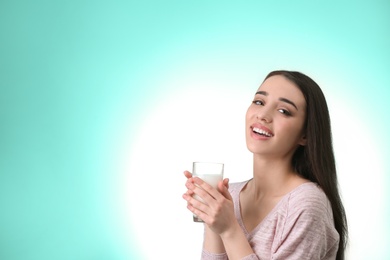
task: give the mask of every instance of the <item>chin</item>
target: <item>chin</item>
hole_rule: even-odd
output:
[[[262,148],[264,147],[260,147],[257,145],[251,144],[247,144],[247,148],[251,153],[256,154],[263,154],[267,152]]]

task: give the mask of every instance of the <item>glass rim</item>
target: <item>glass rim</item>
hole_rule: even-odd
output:
[[[193,164],[217,164],[224,165],[224,163],[219,162],[215,162],[201,161],[194,161]]]

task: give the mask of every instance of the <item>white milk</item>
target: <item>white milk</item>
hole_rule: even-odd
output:
[[[197,177],[198,177],[207,183],[211,186],[215,188],[217,188],[218,183],[223,180],[223,175],[222,173],[220,174],[207,174],[193,175]],[[202,220],[195,215],[193,215],[193,218],[194,222],[203,222]],[[198,200],[203,202],[203,201],[199,196],[195,195],[194,194],[194,198]]]
[[[223,174],[202,174],[198,175],[193,175],[197,177],[198,177],[210,185],[215,188],[217,188],[218,183],[223,180]]]

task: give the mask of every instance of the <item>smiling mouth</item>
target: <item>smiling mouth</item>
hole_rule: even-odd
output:
[[[255,127],[251,130],[255,133],[259,135],[269,137],[273,137],[273,134],[270,133],[262,129]]]

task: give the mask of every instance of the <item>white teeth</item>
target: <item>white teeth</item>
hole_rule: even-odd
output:
[[[272,134],[269,133],[259,128],[255,127],[254,126],[253,131],[259,134],[264,135],[268,137],[272,137]]]

